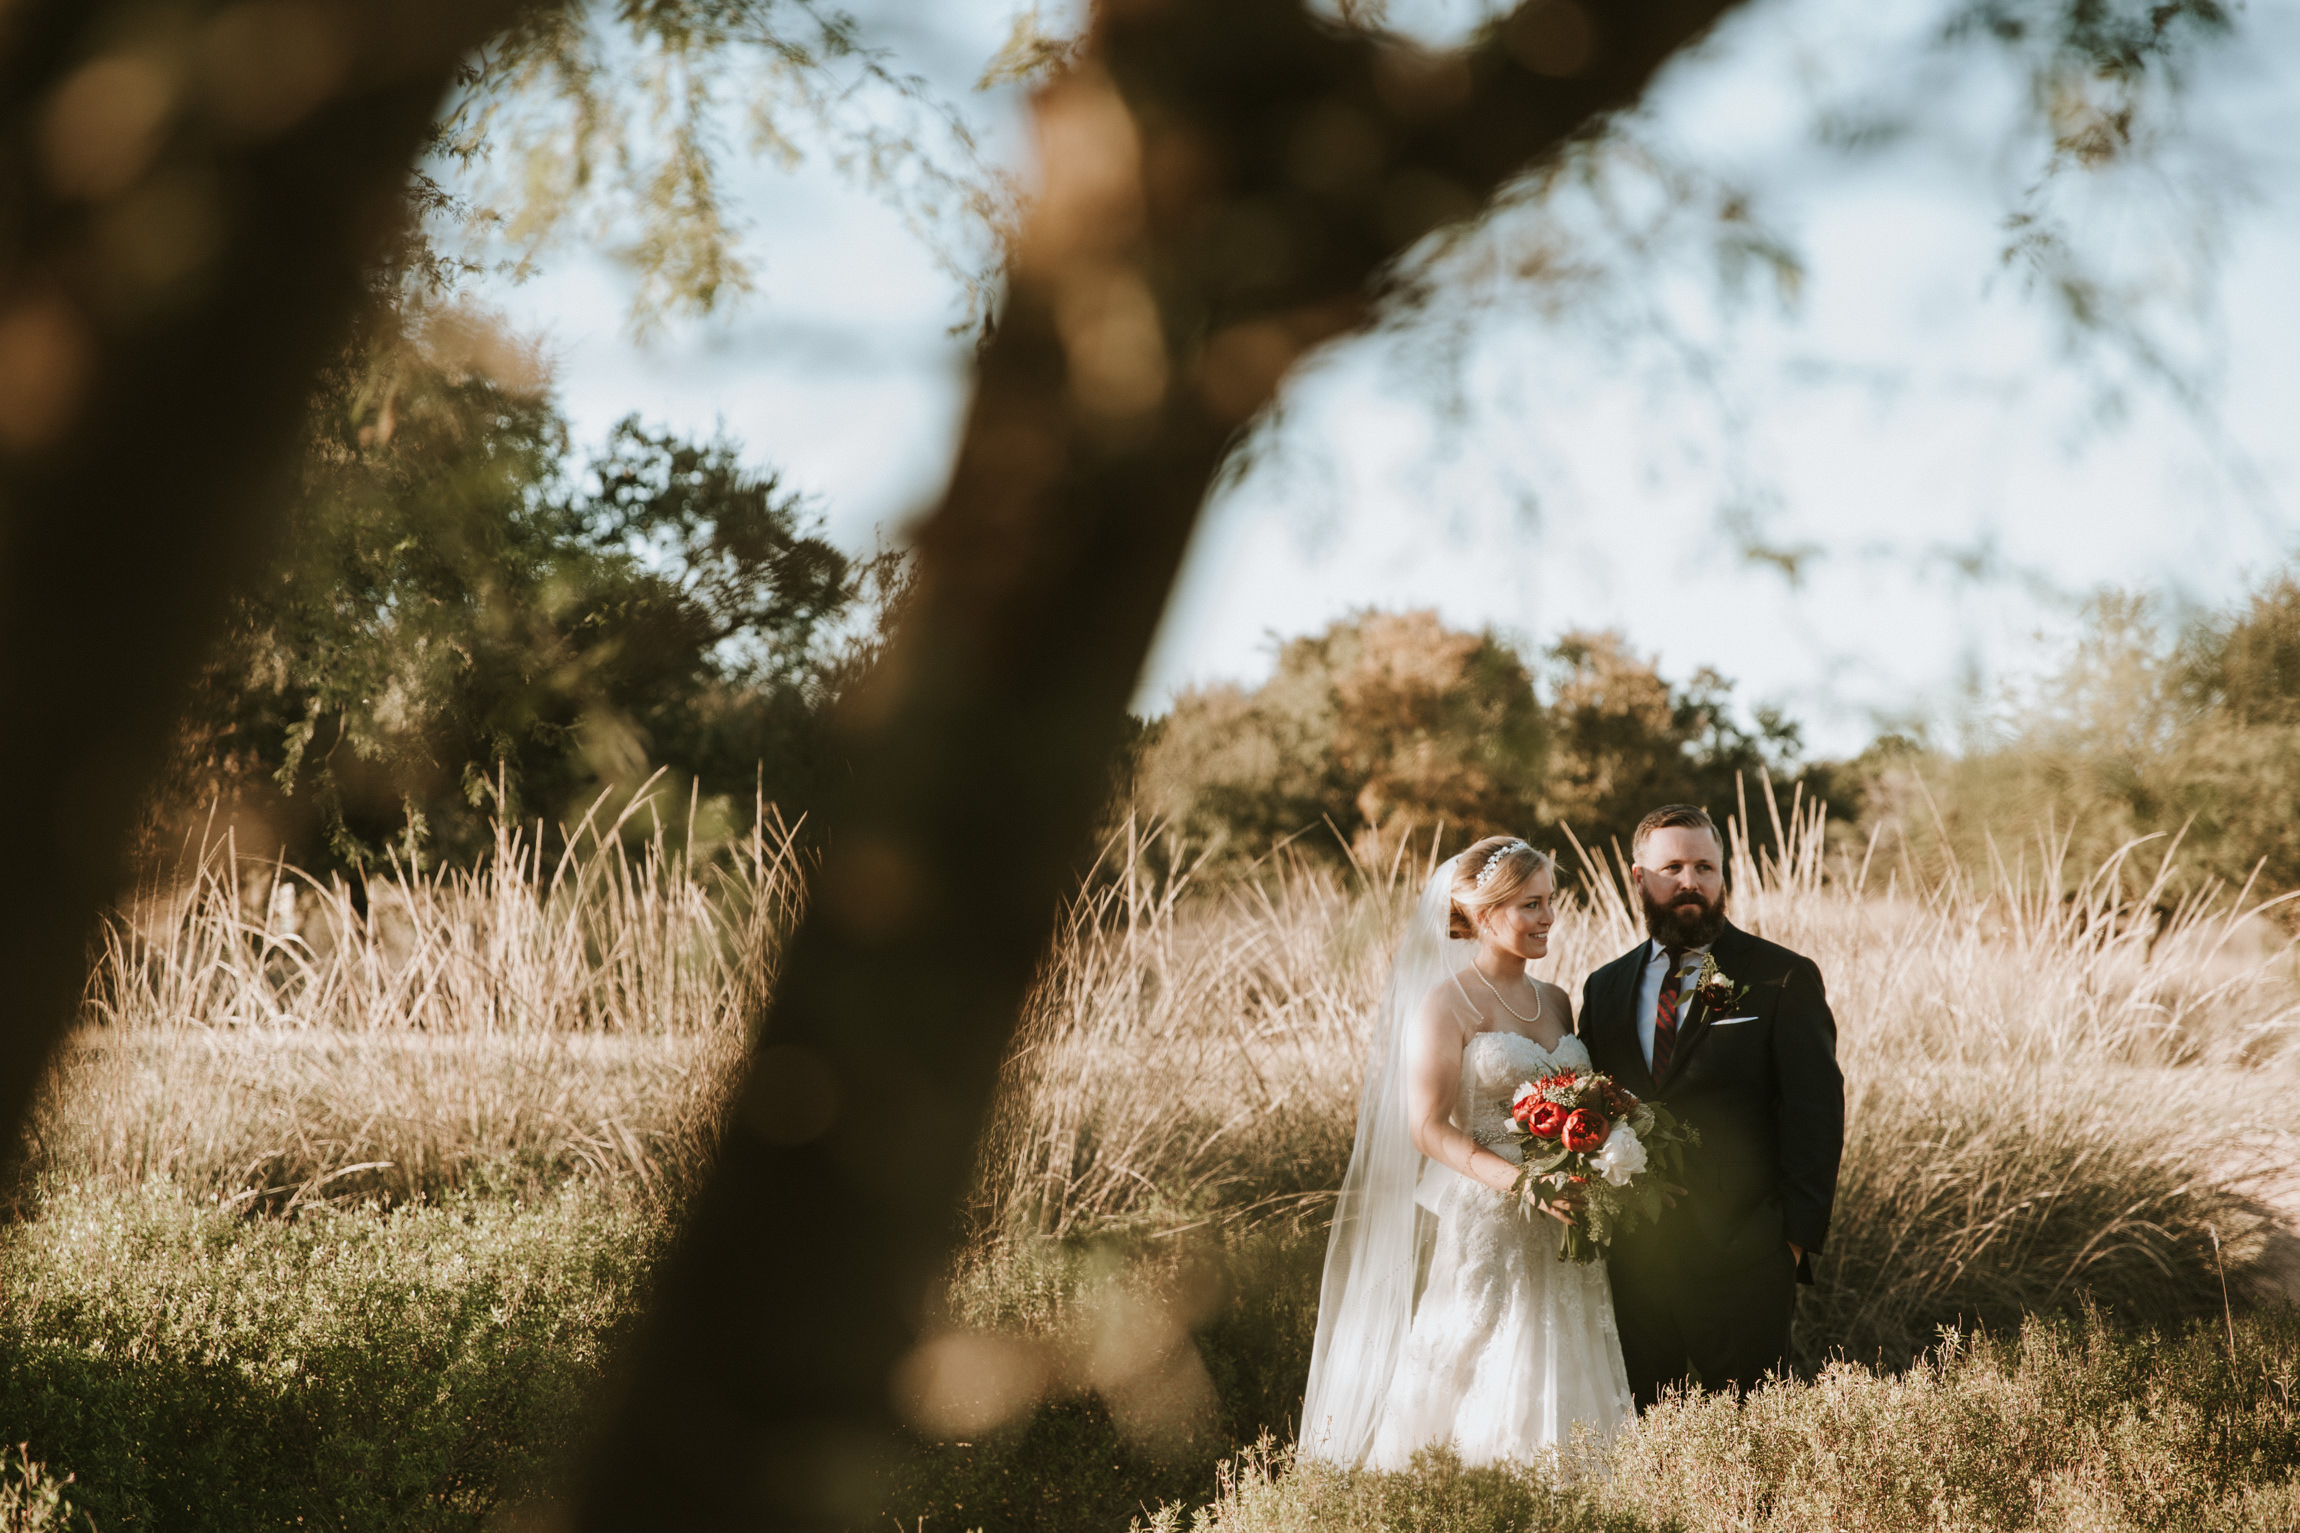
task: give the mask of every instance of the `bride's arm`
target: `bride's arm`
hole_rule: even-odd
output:
[[[1413,1143],[1425,1155],[1504,1196],[1510,1193],[1520,1168],[1476,1141],[1451,1119],[1461,1088],[1462,1059],[1468,1031],[1454,1014],[1442,987],[1424,1002],[1410,1041],[1407,1090],[1408,1127]],[[1529,1202],[1554,1216],[1565,1217],[1538,1197],[1529,1196]]]

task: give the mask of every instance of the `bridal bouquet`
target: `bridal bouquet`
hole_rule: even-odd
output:
[[[1663,1106],[1641,1101],[1601,1072],[1569,1070],[1520,1085],[1512,1099],[1515,1138],[1526,1154],[1512,1192],[1521,1197],[1529,1186],[1538,1186],[1551,1196],[1575,1198],[1573,1219],[1565,1227],[1559,1260],[1592,1261],[1609,1245],[1615,1232],[1656,1216],[1667,1204],[1663,1183],[1681,1173],[1685,1146],[1699,1144],[1698,1131],[1681,1123]]]

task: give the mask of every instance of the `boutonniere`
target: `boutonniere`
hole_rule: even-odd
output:
[[[1718,965],[1712,955],[1705,955],[1693,987],[1694,1000],[1706,1011],[1712,1014],[1726,1012],[1739,1005],[1747,993],[1749,987],[1735,983]]]

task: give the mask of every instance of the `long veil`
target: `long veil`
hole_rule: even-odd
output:
[[[1405,1052],[1409,1026],[1428,992],[1466,960],[1474,945],[1447,937],[1454,860],[1448,859],[1431,874],[1397,950],[1386,987],[1372,1022],[1354,1150],[1336,1204],[1322,1282],[1318,1320],[1301,1425],[1299,1452],[1349,1468],[1363,1464],[1411,1324],[1419,1252],[1416,1195],[1426,1160],[1411,1141],[1407,1125]]]

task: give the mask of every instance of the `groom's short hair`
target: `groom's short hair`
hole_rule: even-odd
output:
[[[1655,831],[1671,828],[1706,830],[1723,853],[1723,840],[1715,823],[1703,808],[1689,804],[1676,804],[1657,808],[1647,813],[1638,823],[1632,837],[1632,857],[1641,858],[1645,844]]]

